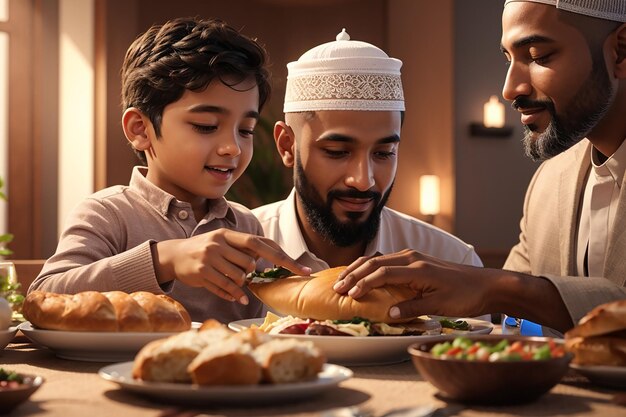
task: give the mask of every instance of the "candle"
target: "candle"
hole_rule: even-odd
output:
[[[496,95],[492,95],[487,103],[484,104],[484,119],[483,123],[485,127],[489,127],[498,128],[504,127],[504,123],[505,113],[504,104],[500,103]]]
[[[435,215],[439,213],[440,209],[440,183],[438,175],[422,175],[420,178],[420,212],[424,215]]]

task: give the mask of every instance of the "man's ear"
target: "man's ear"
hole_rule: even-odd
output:
[[[122,125],[124,133],[126,137],[133,147],[135,149],[139,151],[145,151],[150,147],[151,143],[148,131],[149,120],[141,111],[133,107],[129,107],[124,113],[122,117]]]
[[[626,79],[626,23],[624,23],[615,30],[615,37],[616,41],[615,50],[615,61],[614,76],[619,79]]]
[[[290,168],[294,166],[295,144],[295,135],[292,128],[283,121],[277,121],[274,127],[274,137],[277,149],[285,166]]]

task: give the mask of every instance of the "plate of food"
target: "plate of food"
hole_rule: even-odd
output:
[[[389,285],[374,289],[357,300],[334,291],[333,286],[344,267],[337,267],[315,273],[310,276],[283,276],[257,281],[253,279],[248,285],[251,291],[265,304],[280,315],[270,313],[264,318],[235,321],[229,324],[230,328],[237,331],[255,326],[277,338],[293,337],[299,340],[311,341],[325,353],[329,362],[345,365],[378,365],[409,360],[408,346],[419,341],[446,333],[490,333],[494,327],[491,323],[483,320],[436,317],[422,317],[411,320],[391,318],[388,313],[391,306],[415,297],[416,293],[407,286]]]
[[[592,383],[622,389],[626,388],[626,300],[619,300],[597,306],[580,319],[577,325],[565,333],[565,345],[567,350],[573,353],[574,357],[569,367],[588,378]]]
[[[148,342],[166,337],[192,328],[192,323],[187,312],[182,305],[166,295],[157,295],[142,291],[129,294],[119,291],[102,292],[88,291],[71,294],[59,294],[40,291],[34,291],[26,297],[22,309],[25,318],[29,320],[17,326],[22,333],[33,342],[50,349],[58,356],[66,359],[103,362],[118,362],[131,359]]]
[[[132,374],[133,362],[123,362],[102,368],[98,373],[101,377],[117,384],[123,389],[153,398],[159,401],[198,405],[215,404],[233,404],[242,406],[268,404],[297,401],[313,397],[334,388],[340,383],[352,376],[352,371],[347,368],[332,364],[325,364],[322,370],[315,379],[302,382],[278,384],[266,384],[203,386],[191,383],[148,382],[133,378]]]
[[[436,318],[430,318],[417,320],[399,327],[395,325],[386,328],[404,329],[413,327],[418,334],[396,335],[327,335],[299,333],[286,333],[272,332],[271,328],[267,334],[275,338],[292,338],[305,341],[311,341],[324,352],[329,362],[349,366],[369,366],[396,363],[406,361],[410,359],[407,349],[411,344],[424,341],[438,337],[442,334],[490,334],[494,326],[490,322],[474,319],[445,319],[449,321],[465,322],[468,330],[458,330],[450,329],[442,332],[441,322]],[[356,323],[358,319],[348,323],[335,323],[331,320],[319,321],[302,319],[286,316],[275,320],[280,325],[272,329],[295,326],[305,330],[309,327],[325,326],[340,331],[347,331],[354,332],[356,328],[360,332],[363,328],[372,327],[371,323],[362,322]],[[229,328],[235,331],[240,331],[250,328],[264,328],[265,317],[236,321],[229,323]],[[374,323],[373,326],[377,326],[381,323]],[[269,312],[270,321],[272,316]]]
[[[192,330],[151,342],[140,350],[133,362],[124,362],[102,368],[99,373],[102,378],[116,383],[122,388],[166,402],[181,402],[185,404],[202,404],[225,403],[238,405],[267,404],[305,399],[329,390],[352,376],[352,370],[336,365],[327,364],[323,353],[311,343],[289,339],[275,340],[262,331],[250,329],[237,333],[230,330],[224,325],[213,320],[206,320],[198,330]]]

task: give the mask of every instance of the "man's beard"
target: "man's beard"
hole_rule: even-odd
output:
[[[304,215],[315,232],[338,247],[347,247],[359,243],[369,243],[377,234],[380,224],[381,213],[388,199],[393,187],[393,183],[384,194],[372,191],[366,191],[362,192],[355,189],[341,190],[332,190],[328,192],[326,202],[324,202],[320,194],[308,180],[305,173],[298,152],[295,161],[296,176],[294,182],[298,197],[304,209]],[[368,217],[361,221],[357,219],[362,216],[360,212],[347,212],[349,220],[343,223],[332,213],[332,204],[335,199],[340,197],[355,198],[371,198],[374,202],[374,208]]]
[[[604,63],[604,58],[598,56],[593,59],[592,73],[579,90],[572,103],[561,114],[557,114],[552,100],[533,100],[526,97],[516,98],[512,104],[512,108],[546,108],[553,118],[544,132],[533,137],[533,133],[538,129],[536,125],[524,125],[524,144],[526,155],[535,160],[545,160],[557,155],[582,140],[591,131],[607,112],[614,95]]]

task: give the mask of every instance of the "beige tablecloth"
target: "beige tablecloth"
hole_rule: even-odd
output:
[[[120,389],[117,385],[98,376],[97,371],[108,364],[72,361],[57,358],[51,351],[35,347],[24,339],[19,339],[0,352],[0,365],[22,373],[36,374],[44,377],[46,381],[30,400],[15,409],[11,416],[32,416],[84,417],[120,417],[135,416],[168,417],[172,416],[187,417],[200,414],[226,416],[268,416],[277,415],[347,417],[347,412],[329,414],[329,411],[344,407],[356,407],[379,416],[390,409],[428,405],[443,407],[441,415],[466,417],[475,416],[596,416],[600,417],[626,416],[626,408],[615,403],[616,395],[626,395],[616,390],[593,386],[585,378],[571,373],[549,393],[532,403],[514,406],[465,406],[447,402],[437,394],[437,390],[418,375],[410,362],[386,366],[366,367],[353,367],[354,377],[344,382],[336,389],[305,401],[287,404],[273,404],[269,406],[258,407],[212,407],[192,409],[157,402]]]

